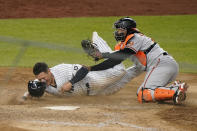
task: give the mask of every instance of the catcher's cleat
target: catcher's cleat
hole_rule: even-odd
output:
[[[175,86],[179,86],[181,83],[181,81],[179,80],[175,81],[174,81],[173,85]]]
[[[180,82],[179,87],[176,92],[173,98],[174,104],[181,104],[186,98],[186,93],[187,89],[189,86],[185,83],[181,83]]]
[[[94,58],[95,61],[99,61],[97,60],[101,59],[102,55],[100,51],[98,49],[97,45],[90,40],[82,40],[81,43],[81,45],[83,49],[85,52],[86,53],[93,58]]]

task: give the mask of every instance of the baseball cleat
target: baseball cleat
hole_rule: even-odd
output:
[[[186,93],[188,87],[190,87],[186,84],[188,83],[181,83],[180,82],[179,87],[176,92],[173,98],[174,104],[181,104],[186,98]]]
[[[174,81],[173,85],[175,86],[179,86],[181,83],[181,81],[179,80],[175,81]]]

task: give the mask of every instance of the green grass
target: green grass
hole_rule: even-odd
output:
[[[37,42],[45,43],[49,43],[55,47],[64,46],[69,49],[64,50],[50,49],[38,47],[29,46],[22,56],[19,62],[18,66],[27,67],[32,67],[36,62],[41,61],[45,61],[51,66],[61,63],[73,63],[86,64],[91,65],[95,63],[90,60],[86,56],[81,50],[80,43],[82,39],[91,38],[92,32],[97,31],[102,38],[107,41],[112,48],[116,42],[113,37],[113,33],[114,29],[112,27],[113,23],[121,17],[83,17],[79,18],[64,18],[22,19],[4,19],[0,20],[0,36],[7,36],[15,38]],[[137,22],[139,29],[146,35],[151,37],[160,44],[160,46],[166,50],[180,63],[182,72],[197,72],[197,15],[181,15],[179,16],[132,16]],[[19,52],[22,46],[14,43],[6,42],[0,42],[0,60],[1,58],[0,66],[9,66],[13,65],[15,58]],[[128,65],[131,65],[130,61],[125,63]]]

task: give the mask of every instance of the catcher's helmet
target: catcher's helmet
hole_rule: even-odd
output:
[[[115,22],[114,24],[114,28],[117,29],[121,29],[119,28],[127,30],[127,34],[134,28],[136,28],[136,23],[132,18],[126,17],[124,18],[122,18]],[[123,33],[121,33],[119,34],[116,30],[114,34],[115,35],[115,39],[118,41],[124,41],[126,37],[127,36]]]
[[[33,97],[41,97],[43,95],[46,88],[46,83],[45,82],[41,82],[36,80],[32,81],[29,81],[28,84],[28,90],[29,94]]]

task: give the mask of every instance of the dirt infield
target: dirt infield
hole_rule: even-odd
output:
[[[134,130],[163,131],[163,130],[170,131],[188,130],[195,131],[197,128],[197,95],[197,74],[179,74],[178,79],[185,81],[191,85],[188,91],[188,96],[185,104],[180,106],[173,105],[172,102],[162,103],[148,103],[140,104],[137,102],[136,93],[138,87],[143,80],[143,75],[136,78],[128,84],[119,92],[113,95],[107,96],[92,96],[70,97],[64,97],[62,98],[53,96],[46,94],[40,99],[32,99],[22,103],[19,99],[25,91],[28,80],[33,79],[32,69],[22,68],[17,68],[12,75],[11,79],[6,84],[4,80],[6,72],[8,72],[8,68],[0,68],[0,81],[1,85],[0,110],[0,130],[8,131],[13,129],[17,131],[33,130],[40,131],[46,130],[51,131],[55,130],[57,131],[66,130],[70,131],[77,130],[83,131],[88,130],[93,130],[97,131],[104,130],[104,131],[111,130],[117,131],[121,130],[128,131]],[[73,111],[60,111],[48,110],[41,107],[47,106],[72,106],[80,106],[80,109]]]
[[[197,74],[190,74],[182,73],[176,78],[187,82],[190,86],[185,104],[178,106],[173,105],[172,102],[160,103],[148,103],[140,104],[137,102],[136,93],[138,87],[143,80],[143,75],[134,79],[116,94],[108,96],[95,96],[67,97],[61,98],[46,94],[40,99],[32,99],[24,102],[20,101],[20,98],[26,90],[28,80],[34,79],[31,68],[18,68],[14,69],[11,76],[7,75],[11,69],[1,67],[0,70],[0,131],[55,131],[53,130],[60,131],[102,131],[121,131],[119,130],[128,131],[143,131],[178,131],[183,130],[192,131],[196,131],[197,127]],[[187,14],[197,14],[197,0],[151,0],[147,1],[143,0],[126,0],[122,1],[116,0],[36,0],[0,0],[0,18],[27,18],[50,17],[68,17],[91,16],[115,16],[146,15],[164,15]],[[55,106],[79,106],[80,109],[73,111],[60,111],[48,110],[41,107],[48,106]],[[11,78],[8,82],[7,78]]]

